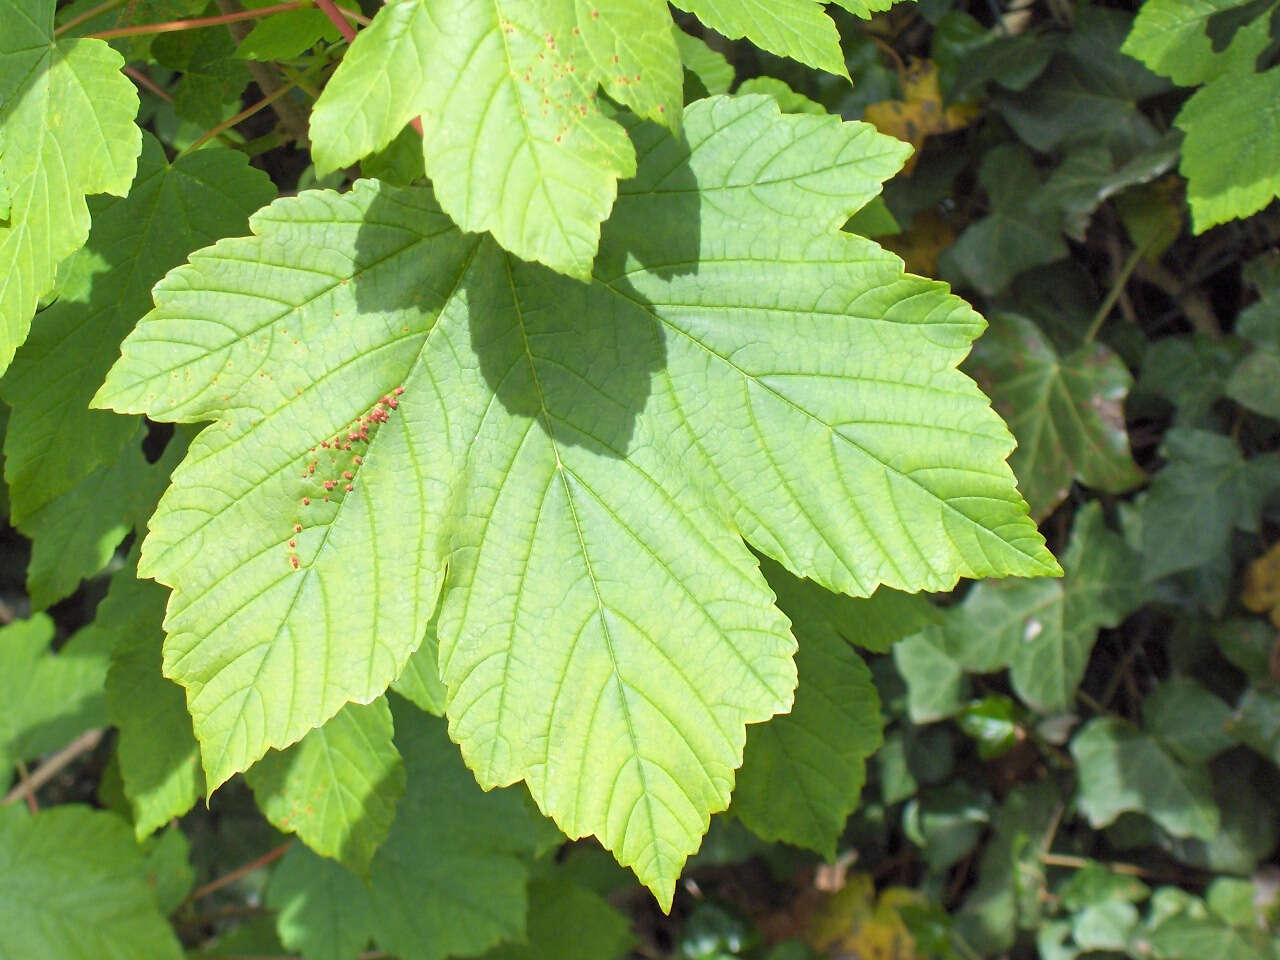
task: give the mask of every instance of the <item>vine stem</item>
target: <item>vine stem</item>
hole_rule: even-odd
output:
[[[130,65],[126,65],[122,68],[124,73],[141,86],[167,102],[172,103],[174,99],[171,95],[148,76],[140,70]]]
[[[279,4],[267,7],[222,14],[215,16],[125,27],[102,31],[87,35],[92,38],[101,39],[181,31],[231,23],[243,20],[256,19],[274,14],[302,9],[312,5],[313,0],[294,0],[294,2]]]
[[[101,740],[104,732],[100,729],[93,729],[82,734],[49,758],[29,776],[24,779],[0,800],[0,806],[7,805],[32,796],[61,770],[82,754],[92,750]]]
[[[201,899],[235,882],[248,874],[273,862],[285,854],[295,841],[291,839],[252,861],[221,876],[198,888],[186,897],[174,912],[189,904]]]
[[[1145,252],[1145,246],[1139,245],[1133,250],[1115,279],[1106,297],[1094,316],[1090,326],[1083,339],[1084,344],[1091,343],[1120,297],[1129,279]]]
[[[54,30],[53,35],[55,39],[82,23],[92,19],[123,4],[127,0],[105,0],[105,1],[72,18]]]
[[[295,87],[297,82],[289,82],[280,86],[270,94],[209,130],[178,154],[179,157],[189,154],[232,127],[270,105]]]

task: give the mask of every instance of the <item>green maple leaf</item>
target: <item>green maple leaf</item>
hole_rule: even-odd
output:
[[[151,522],[139,572],[175,588],[166,619],[165,673],[185,685],[211,788],[328,719],[348,701],[371,701],[403,670],[439,604],[439,659],[452,735],[485,788],[521,780],[570,837],[594,833],[668,903],[681,865],[731,791],[748,724],[789,709],[795,680],[792,635],[742,538],[829,589],[866,596],[882,583],[901,590],[947,590],[959,577],[1057,573],[1004,462],[1013,442],[974,383],[954,370],[983,321],[942,285],[902,274],[900,260],[839,229],[904,159],[905,145],[834,117],[782,116],[768,97],[704,99],[685,112],[686,142],[650,124],[631,129],[645,162],[617,202],[590,285],[514,259],[485,237],[460,233],[426,190],[361,182],[346,196],[318,190],[272,204],[251,221],[256,235],[200,251],[156,287],[157,309],[138,325],[95,402],[168,421],[218,420],[197,438]]]
[[[550,3],[519,0],[480,4],[464,0],[401,0],[381,8],[370,27],[358,36],[317,103],[311,121],[314,160],[320,172],[343,166],[388,145],[411,118],[421,115],[425,166],[442,207],[463,230],[487,231],[516,255],[583,278],[588,277],[598,244],[600,226],[614,203],[618,179],[635,174],[635,153],[623,128],[598,108],[597,86],[651,118],[678,122],[683,78],[672,20],[660,0],[554,0]]]
[[[34,605],[42,608],[74,591],[80,579],[101,570],[125,534],[150,514],[174,462],[149,466],[140,447],[141,418],[88,409],[90,399],[119,353],[119,343],[151,306],[150,288],[194,249],[245,229],[249,214],[274,196],[270,180],[236,151],[209,148],[167,164],[160,143],[147,134],[133,184],[126,198],[96,197],[88,201],[93,224],[85,247],[63,268],[62,296],[40,314],[0,385],[0,392],[12,409],[4,440],[5,476],[10,491],[12,523],[35,542],[27,581]]]
[[[0,223],[0,369],[4,370],[27,334],[38,300],[52,289],[58,264],[84,244],[91,223],[85,196],[102,192],[125,196],[133,179],[141,134],[133,122],[139,103],[133,84],[119,72],[124,60],[103,41],[87,39],[52,41],[55,0],[0,0],[0,130],[0,178],[9,202],[6,222]]]
[[[992,320],[992,327],[976,346],[969,369],[987,389],[997,410],[1005,417],[1019,445],[1009,460],[1035,518],[1047,516],[1067,495],[1072,479],[1109,493],[1123,493],[1139,485],[1145,476],[1131,458],[1123,406],[1133,381],[1122,361],[1106,346],[1090,343],[1062,357],[1031,320],[1005,313]]]
[[[181,688],[161,674],[164,611],[168,595],[162,586],[136,578],[136,550],[131,562],[114,575],[107,595],[98,608],[94,624],[114,637],[110,668],[105,677],[106,706],[111,723],[118,728],[117,756],[124,793],[132,811],[136,836],[140,839],[190,810],[204,789],[199,753]]]
[[[799,645],[796,656],[799,683],[791,712],[749,730],[743,765],[739,771],[732,806],[733,813],[758,836],[812,849],[832,859],[846,819],[855,807],[865,778],[865,760],[882,744],[882,723],[879,698],[865,663],[851,647],[849,640],[879,650],[932,620],[932,607],[923,598],[883,590],[863,599],[834,596],[811,582],[797,579],[770,560],[761,563],[781,609],[790,619]]]
[[[173,933],[157,908],[155,897],[146,880],[142,856],[125,823],[116,815],[76,805],[62,805],[29,817],[19,806],[0,807],[0,957],[31,957],[34,945],[39,956],[48,960],[87,960],[106,956],[123,960],[178,960],[184,955]]]
[[[839,35],[834,23],[825,13],[820,0],[678,0],[674,6],[692,13],[707,26],[732,39],[746,38],[759,47],[779,56],[791,58],[807,65],[845,78],[849,76],[839,44]],[[840,0],[840,5],[856,13],[868,4]]]
[[[505,790],[482,793],[446,735],[445,723],[393,698],[395,741],[404,757],[406,787],[387,841],[374,857],[366,880],[298,845],[287,854],[272,877],[267,899],[279,912],[278,927],[283,943],[313,959],[343,960],[372,940],[404,960],[440,960],[448,956],[473,956],[504,940],[524,938],[529,858],[545,848],[550,829],[519,791]]]
[[[349,704],[324,724],[287,749],[269,753],[248,771],[246,778],[266,818],[281,831],[295,833],[314,851],[343,863],[357,873],[366,875],[373,855],[385,839],[395,816],[396,804],[404,790],[404,766],[392,742],[392,716],[384,698],[367,705]]]

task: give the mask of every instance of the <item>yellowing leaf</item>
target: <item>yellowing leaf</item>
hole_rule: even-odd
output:
[[[903,94],[901,99],[891,99],[868,105],[863,118],[872,123],[882,132],[912,144],[916,152],[905,164],[903,174],[910,176],[915,160],[927,136],[951,132],[969,125],[980,114],[976,106],[965,104],[944,107],[939,87],[937,65],[931,61],[925,61],[909,69],[902,81]]]
[[[1246,608],[1255,613],[1268,613],[1273,623],[1280,627],[1280,543],[1277,543],[1262,556],[1254,560],[1247,569],[1240,599]]]
[[[924,901],[920,894],[903,888],[888,888],[877,899],[872,878],[869,874],[861,873],[855,875],[819,909],[811,925],[807,939],[810,945],[823,954],[835,957],[855,957],[859,960],[925,960],[900,913],[901,906],[920,906]]]

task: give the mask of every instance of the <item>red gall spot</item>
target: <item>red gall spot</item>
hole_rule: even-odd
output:
[[[290,559],[291,566],[295,569],[299,569],[300,564],[298,556],[292,556],[288,559]]]
[[[592,10],[591,15],[591,19],[599,19],[600,13],[598,9]]]
[[[659,104],[657,108],[658,112],[661,113],[665,112],[665,105],[664,105]]]
[[[394,395],[399,396],[404,393],[404,387],[398,386],[393,391]]]
[[[331,498],[327,495],[326,494],[323,498],[324,502],[329,502]]]
[[[330,480],[324,480],[323,485],[325,490],[331,490],[337,485],[336,481]]]
[[[302,497],[301,500],[301,505],[305,507],[310,505],[311,501],[309,497]]]
[[[619,57],[615,54],[612,58],[612,62],[615,63],[615,64],[619,62]]]
[[[343,479],[349,480],[353,479],[353,474],[349,471],[344,471],[342,475]]]
[[[301,473],[301,478],[305,480],[309,478],[310,474],[306,472]]]
[[[296,547],[296,540],[291,538],[288,542],[288,545],[291,549]]]
[[[390,398],[387,402],[389,406],[393,409],[398,408],[399,402],[396,398]]]
[[[349,483],[345,485],[344,489],[349,492],[353,490],[354,489],[353,484]]]
[[[294,524],[294,533],[298,533],[302,532],[303,527],[299,524]]]

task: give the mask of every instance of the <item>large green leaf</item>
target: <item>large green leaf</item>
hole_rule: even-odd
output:
[[[392,716],[384,698],[367,705],[349,704],[327,722],[284,751],[272,751],[249,770],[246,777],[264,814],[280,831],[297,833],[306,844],[320,854],[340,861],[357,874],[367,874],[372,855],[386,838],[405,784],[404,764],[392,743]]]
[[[209,420],[151,522],[140,571],[175,588],[167,617],[166,674],[185,684],[211,787],[332,716],[344,703],[377,697],[421,642],[448,570],[437,630],[452,734],[484,787],[526,780],[539,803],[571,837],[594,833],[664,899],[714,811],[727,805],[748,724],[789,709],[795,680],[790,631],[742,538],[830,589],[867,596],[877,588],[947,590],[960,576],[1043,575],[1057,572],[1003,462],[1012,440],[974,383],[954,370],[983,321],[941,285],[901,274],[901,263],[868,241],[837,231],[901,162],[906,148],[862,124],[780,113],[768,97],[704,99],[686,111],[687,143],[650,124],[631,131],[646,162],[619,200],[589,286],[514,260],[486,238],[459,233],[426,191],[361,182],[345,197],[318,190],[276,203],[253,218],[255,236],[203,250],[156,287],[157,309],[136,328],[96,402],[166,420]]]
[[[812,582],[798,580],[769,560],[762,565],[782,609],[789,617],[799,644],[796,656],[798,683],[792,712],[750,730],[733,797],[733,811],[753,832],[767,840],[781,840],[814,850],[831,859],[835,856],[837,840],[865,782],[865,760],[882,744],[882,722],[879,699],[868,668],[839,632],[859,630],[859,608],[875,608],[882,595],[850,602],[852,615],[842,623],[829,618],[818,595],[823,591]]]
[[[88,409],[89,401],[119,353],[119,343],[151,306],[151,287],[193,250],[226,236],[244,232],[249,214],[273,198],[273,189],[267,176],[250,167],[243,152],[209,148],[167,163],[160,143],[147,134],[132,187],[124,199],[96,198],[88,202],[93,221],[87,244],[64,269],[61,298],[37,317],[31,333],[0,385],[0,393],[12,409],[5,437],[5,477],[10,491],[13,521],[25,532],[26,519],[73,488],[101,466],[115,464],[139,428],[141,419]],[[99,505],[100,512],[111,509],[110,499]]]
[[[976,345],[968,368],[989,393],[997,410],[1005,417],[1019,445],[1009,460],[1034,517],[1043,518],[1067,497],[1072,479],[1108,493],[1122,493],[1139,485],[1145,477],[1131,459],[1123,406],[1133,380],[1121,360],[1103,344],[1088,344],[1062,357],[1032,321],[1012,313],[995,316],[988,332]]]
[[[204,781],[196,742],[181,688],[161,674],[163,630],[162,623],[168,592],[156,583],[136,579],[136,558],[113,577],[108,594],[99,607],[94,623],[115,636],[110,668],[105,680],[106,702],[111,722],[118,728],[117,755],[124,792],[132,811],[136,835],[141,838],[191,809],[203,791]]]
[[[133,84],[119,72],[124,60],[102,41],[86,39],[52,41],[55,0],[0,0],[0,131],[0,181],[6,186],[8,213],[0,224],[0,372],[5,369],[27,334],[37,303],[53,286],[58,263],[84,244],[91,222],[84,196],[104,192],[124,196],[133,180],[141,135],[133,122],[139,101]]]
[[[977,585],[947,622],[945,633],[948,650],[971,671],[986,672],[1008,665],[1014,688],[1027,703],[1044,712],[1067,710],[1071,706],[1100,628],[1116,626],[1145,600],[1137,557],[1119,535],[1108,529],[1099,504],[1095,500],[1077,512],[1071,539],[1062,561],[1067,574],[1059,581],[1015,582],[988,582]]]
[[[676,0],[675,5],[694,14],[706,25],[731,39],[746,38],[767,51],[846,78],[848,74],[835,25],[823,10],[821,0]],[[850,0],[842,0],[841,5],[846,5]]]
[[[397,745],[404,756],[407,785],[387,842],[374,857],[367,882],[339,865],[300,848],[290,851],[272,880],[268,901],[279,910],[278,927],[283,941],[312,960],[350,958],[341,948],[359,948],[372,937],[382,948],[406,960],[440,960],[447,956],[473,956],[503,940],[521,938],[525,932],[528,871],[524,859],[542,849],[547,830],[520,790],[481,792],[447,736],[443,721],[425,715],[402,700],[392,700]]]
[[[527,942],[504,944],[483,955],[485,960],[615,960],[627,954],[632,939],[628,920],[598,895],[561,877],[552,875],[535,880],[530,886],[527,925]]]
[[[0,807],[0,957],[15,958],[38,956],[45,960],[176,960],[184,955],[173,933],[157,909],[155,897],[145,878],[143,859],[125,823],[113,814],[66,804],[30,817],[18,807]]]
[[[370,27],[358,36],[316,104],[311,123],[314,159],[320,172],[346,165],[387,145],[413,116],[422,116],[425,167],[442,208],[463,230],[489,230],[501,245],[521,257],[582,278],[589,277],[602,223],[614,203],[618,179],[635,174],[635,153],[623,128],[598,108],[595,90],[603,82],[615,94],[634,86],[640,92],[629,101],[648,108],[649,115],[678,122],[683,78],[671,20],[663,4],[645,0],[610,0],[602,4],[575,0],[478,2],[474,0],[398,0],[381,8]],[[600,16],[600,8],[626,14],[625,24]],[[629,73],[619,73],[625,55]]]
[[[1101,717],[1091,721],[1072,740],[1070,748],[1077,765],[1079,779],[1078,802],[1081,810],[1095,829],[1109,824],[1125,811],[1133,811],[1149,817],[1174,836],[1211,839],[1219,828],[1219,812],[1213,801],[1210,781],[1205,769],[1184,767],[1165,751],[1154,738],[1119,720]]]

